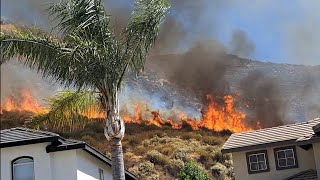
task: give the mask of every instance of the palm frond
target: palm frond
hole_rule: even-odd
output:
[[[146,57],[149,51],[153,46],[155,42],[159,32],[160,25],[164,20],[166,14],[170,6],[169,2],[166,0],[136,0],[136,7],[128,24],[123,34],[124,38],[124,44],[126,47],[125,58],[129,58],[130,66],[138,73],[143,70],[145,62]]]
[[[55,20],[58,20],[58,25],[56,26],[64,35],[73,34],[77,33],[77,35],[96,42],[105,48],[111,47],[114,42],[114,37],[113,33],[109,29],[109,17],[106,13],[101,3],[101,0],[70,0],[66,1],[63,1],[59,3],[51,5],[48,9],[49,14],[54,17]]]
[[[93,91],[64,91],[59,93],[55,96],[47,99],[50,108],[48,113],[39,115],[34,117],[29,124],[33,127],[37,127],[44,123],[56,128],[61,127],[71,127],[69,128],[75,127],[79,125],[86,125],[85,121],[88,121],[88,118],[91,118],[97,116],[97,113],[101,112],[102,105],[98,98],[98,94]]]
[[[57,82],[67,86],[73,85],[78,88],[87,87],[94,87],[96,82],[105,77],[106,70],[99,60],[99,53],[94,42],[77,36],[70,35],[68,36],[69,40],[67,43],[63,43],[58,39],[45,33],[40,35],[39,33],[36,34],[31,31],[25,29],[16,31],[17,32],[5,33],[1,32],[0,36],[1,64],[13,58],[17,58],[26,65],[33,69],[35,69],[39,72],[46,78],[50,78]]]
[[[30,59],[28,60],[32,61],[36,59],[44,59],[44,61],[50,61],[54,58],[62,53],[62,46],[58,40],[52,36],[44,33],[39,34],[40,31],[38,31],[36,36],[30,29],[26,29],[22,30],[17,30],[13,32],[9,32],[7,33],[1,32],[0,37],[1,60],[1,64],[9,60],[14,57],[16,57],[21,60]],[[29,64],[33,64],[31,61]]]
[[[109,29],[109,17],[106,13],[102,4],[101,5],[101,0],[69,0],[53,5],[48,8],[49,13],[59,22],[57,26],[64,34],[63,41],[68,43],[66,47],[74,47],[77,51],[76,55],[79,56],[78,60],[83,62],[85,68],[83,76],[77,76],[77,78],[86,77],[99,77],[96,79],[92,79],[96,87],[97,83],[103,84],[107,84],[109,89],[115,89],[117,82],[121,75],[124,65],[123,65],[125,61],[120,57],[120,47],[113,33]]]

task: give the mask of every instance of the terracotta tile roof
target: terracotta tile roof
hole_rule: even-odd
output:
[[[310,169],[310,170],[303,171],[299,173],[289,177],[283,180],[318,180],[317,173],[317,171],[315,170]]]
[[[319,118],[305,122],[292,124],[269,128],[259,130],[250,132],[238,133],[232,134],[226,142],[222,148],[222,152],[225,153],[244,151],[249,150],[268,147],[273,146],[277,146],[287,144],[296,144],[298,139],[300,141],[308,140],[313,137],[313,139],[320,142],[320,138],[314,139],[314,134],[313,127],[320,124],[320,118]]]

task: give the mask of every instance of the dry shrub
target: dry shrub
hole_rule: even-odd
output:
[[[170,160],[169,164],[165,166],[166,171],[172,176],[175,177],[177,177],[178,174],[183,167],[184,166],[184,162],[180,160],[177,160],[173,159],[175,160]]]
[[[228,132],[215,132],[203,129],[196,131],[189,130],[185,128],[177,130],[167,126],[160,128],[153,126],[134,124],[126,124],[126,134],[122,142],[125,155],[125,164],[127,168],[141,179],[177,179],[177,172],[180,167],[181,163],[190,161],[199,162],[198,166],[202,169],[206,169],[206,171],[211,172],[211,168],[217,161],[229,169],[227,175],[220,175],[228,179],[228,177],[233,177],[232,162],[230,159],[230,155],[222,155],[220,152],[221,145],[227,138],[230,133]],[[103,153],[110,157],[111,155],[111,146],[104,136],[103,129],[105,125],[104,121],[96,120],[92,120],[81,129],[76,129],[70,132],[57,129],[42,129],[49,131],[56,132],[62,136],[62,137],[82,140],[96,148]],[[16,114],[12,113],[10,114],[1,114],[1,128],[9,128],[22,125],[27,117],[27,114],[18,114],[19,118],[11,118]],[[153,171],[147,175],[144,175],[145,171],[141,169],[147,168],[147,165],[139,165],[143,163],[150,161],[154,162]],[[141,173],[139,170],[139,166],[142,171]]]
[[[165,146],[161,146],[157,148],[158,151],[163,154],[167,156],[171,156],[175,150],[175,148],[173,146],[169,145],[163,145]]]
[[[128,148],[137,146],[138,145],[141,143],[141,140],[135,136],[125,136],[122,142],[127,144],[128,146]]]
[[[179,149],[174,152],[173,157],[174,159],[181,160],[181,161],[186,162],[190,160],[188,156],[187,150],[186,152],[184,149]]]
[[[215,146],[216,145],[220,145],[224,143],[225,142],[223,138],[216,136],[203,136],[202,141],[207,144]]]
[[[16,127],[20,127],[25,125],[25,121],[26,122],[31,118],[33,114],[29,112],[25,111],[8,111],[2,110],[4,111],[0,112],[0,129],[6,129]]]
[[[230,179],[230,172],[228,168],[222,164],[220,163],[216,163],[215,165],[211,167],[211,171],[213,176],[214,177],[219,180],[225,180]]]
[[[147,153],[147,158],[146,156],[147,160],[148,160],[153,163],[156,164],[161,165],[165,166],[163,165],[168,165],[170,161],[170,159],[166,156],[162,154],[156,150],[153,150]]]
[[[199,156],[199,160],[198,161],[202,164],[204,164],[206,168],[208,168],[214,163],[213,158],[213,154],[211,154],[211,153],[207,151],[202,150],[198,152]]]
[[[188,132],[190,133],[183,134],[181,137],[182,139],[187,140],[194,139],[200,141],[201,141],[202,137],[200,134],[193,132]]]
[[[138,167],[139,173],[141,173],[143,175],[151,175],[151,174],[154,170],[154,164],[148,161],[145,162],[141,163],[140,163]]]
[[[213,159],[216,163],[217,162],[224,164],[226,160],[227,161],[231,159],[231,156],[228,154],[223,154],[222,155],[221,150],[217,150],[214,154]]]

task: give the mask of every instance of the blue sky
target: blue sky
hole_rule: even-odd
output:
[[[228,51],[232,51],[231,43],[232,36],[235,31],[241,31],[245,36],[245,44],[253,45],[253,49],[242,56],[247,58],[271,62],[282,63],[299,64],[320,65],[320,0],[283,0],[279,1],[273,0],[261,0],[257,1],[247,0],[172,0],[172,7],[170,15],[180,22],[187,34],[182,44],[186,47],[192,46],[192,42],[196,40],[213,40],[218,41],[224,45]],[[1,16],[14,21],[20,21],[28,23],[35,23],[41,26],[45,26],[44,19],[38,18],[43,15],[39,9],[43,8],[40,4],[50,0],[27,0],[23,1],[15,0],[1,0]],[[128,9],[132,8],[132,0],[112,0],[112,8]]]

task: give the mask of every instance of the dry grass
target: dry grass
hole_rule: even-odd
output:
[[[122,142],[123,146],[126,168],[140,177],[138,179],[176,179],[179,172],[186,162],[191,161],[195,162],[210,175],[213,179],[232,179],[233,175],[232,168],[232,162],[229,155],[222,155],[220,151],[221,146],[230,134],[230,132],[214,132],[204,129],[198,131],[194,131],[186,125],[181,129],[177,130],[169,127],[159,128],[155,126],[151,126],[135,124],[126,124],[126,134]],[[84,128],[69,132],[55,131],[63,137],[82,140],[91,145],[103,153],[110,157],[111,148],[103,133],[104,121],[95,120],[87,124]],[[31,114],[17,113],[6,113],[1,115],[1,128],[9,128],[23,125],[25,121]],[[51,129],[45,129],[51,131]]]

